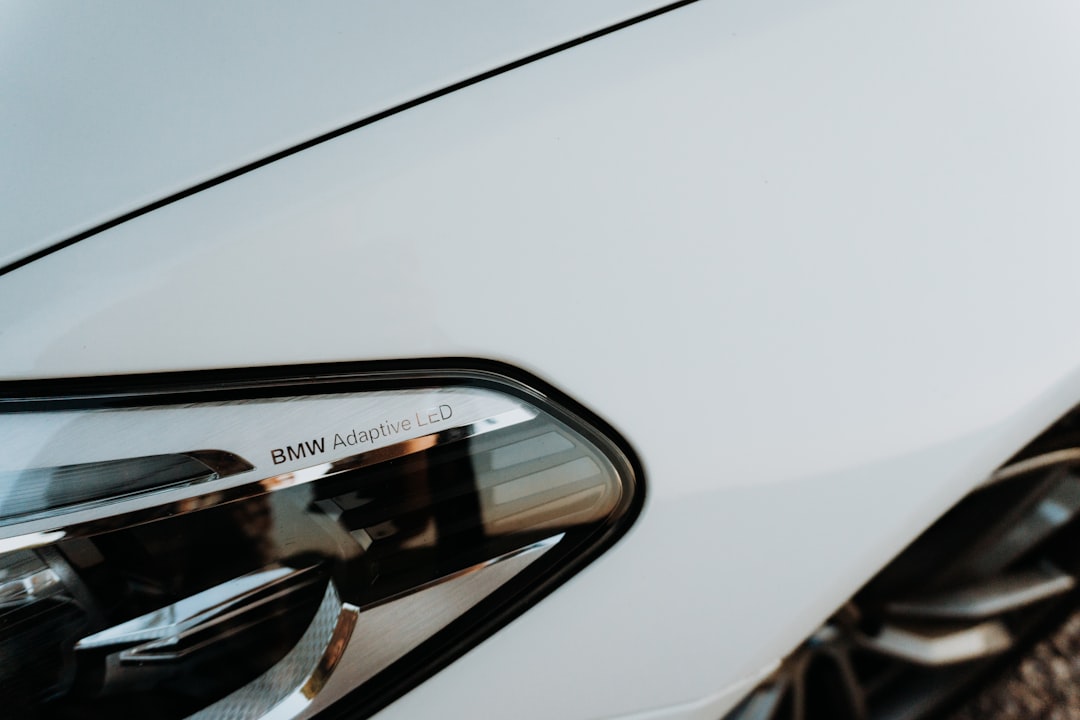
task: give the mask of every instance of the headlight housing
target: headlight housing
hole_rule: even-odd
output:
[[[102,718],[122,708],[164,718],[306,718],[333,706],[369,714],[496,628],[603,549],[632,521],[642,500],[641,476],[622,442],[601,422],[533,379],[501,366],[465,367],[330,366],[0,384],[0,702],[22,713],[58,717]]]

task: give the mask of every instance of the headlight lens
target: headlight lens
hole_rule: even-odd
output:
[[[6,384],[0,412],[0,702],[21,713],[57,717],[103,718],[121,709],[163,718],[308,717],[347,697],[361,712],[373,710],[496,623],[594,553],[630,520],[640,499],[640,484],[627,457],[609,435],[526,384],[486,370],[359,371],[325,368],[316,375],[277,370],[255,381],[236,375],[116,379],[106,389],[92,383]]]

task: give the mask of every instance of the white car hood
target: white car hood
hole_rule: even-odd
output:
[[[394,3],[337,1],[317,5],[197,2],[169,4],[126,2],[97,5],[51,5],[26,0],[0,6],[0,256],[0,268],[133,211],[400,104],[665,4],[657,0],[543,0],[470,0],[452,3],[409,0]]]

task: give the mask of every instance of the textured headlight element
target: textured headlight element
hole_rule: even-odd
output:
[[[633,469],[618,446],[591,424],[522,383],[486,371],[331,372],[300,380],[283,371],[253,382],[232,376],[203,385],[200,377],[117,379],[104,391],[88,383],[8,384],[0,401],[0,703],[15,716],[102,718],[121,712],[161,718],[287,718],[312,716],[341,700],[368,713],[513,613],[612,539],[636,508]]]

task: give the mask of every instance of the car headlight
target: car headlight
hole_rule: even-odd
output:
[[[308,717],[340,701],[369,713],[506,620],[602,549],[631,521],[641,501],[641,482],[627,454],[601,423],[528,384],[491,370],[330,368],[172,375],[2,385],[0,403],[0,701],[15,711],[55,716],[104,717],[122,708],[162,718]]]

